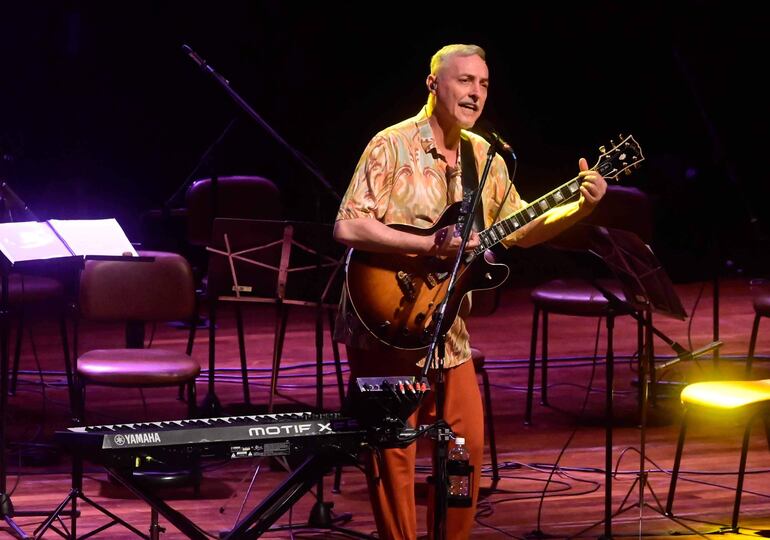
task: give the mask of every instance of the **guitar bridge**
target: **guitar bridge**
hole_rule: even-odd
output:
[[[447,279],[449,272],[441,271],[443,272],[430,272],[426,274],[425,279],[426,284],[431,288],[436,287],[440,283]]]

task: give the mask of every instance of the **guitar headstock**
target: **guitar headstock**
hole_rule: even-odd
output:
[[[613,179],[617,180],[621,173],[630,174],[632,169],[634,169],[645,159],[642,153],[641,148],[632,135],[624,137],[621,133],[620,140],[617,144],[611,140],[611,147],[608,151],[604,145],[599,148],[601,153],[597,162],[592,169],[598,171],[606,179]]]

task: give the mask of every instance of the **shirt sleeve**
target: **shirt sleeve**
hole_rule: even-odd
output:
[[[490,171],[490,176],[493,181],[493,188],[492,199],[493,203],[488,210],[488,214],[487,221],[489,225],[495,222],[507,217],[521,208],[525,204],[521,199],[515,187],[509,179],[508,172],[505,162],[501,157],[497,156],[493,161]]]
[[[496,156],[491,165],[489,176],[489,191],[485,190],[489,195],[487,199],[488,203],[485,218],[485,226],[489,227],[494,223],[506,218],[526,205],[509,179],[507,167],[504,160],[500,156]],[[515,241],[515,235],[511,234],[500,242],[506,247],[510,247]]]
[[[394,158],[391,144],[387,137],[379,134],[370,141],[359,160],[348,188],[344,196],[337,214],[336,220],[350,219],[366,217],[382,221],[386,212],[393,186],[394,172]]]

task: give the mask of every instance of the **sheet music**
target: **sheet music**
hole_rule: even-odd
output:
[[[18,262],[77,256],[122,256],[127,253],[134,257],[139,256],[115,218],[92,220],[59,220],[0,223],[0,251],[12,265]]]
[[[48,221],[51,227],[56,231],[72,252],[72,254],[82,256],[97,255],[120,256],[129,252],[132,256],[139,256],[126,236],[116,219],[86,220],[59,220],[53,219]]]
[[[22,261],[39,260],[63,257],[69,257],[73,255],[45,222],[30,221],[26,222],[0,223],[0,250],[12,264]]]

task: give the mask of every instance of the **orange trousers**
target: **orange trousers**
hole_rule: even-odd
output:
[[[416,442],[405,448],[385,449],[367,457],[367,479],[372,506],[380,538],[384,540],[417,540],[417,522],[414,486],[415,476]],[[473,364],[470,360],[461,365],[445,370],[445,387],[444,418],[457,436],[465,437],[466,445],[471,457],[470,462],[474,467],[473,490],[473,505],[469,508],[449,508],[446,522],[447,540],[468,539],[474,521],[483,456],[484,425],[482,403]],[[347,347],[348,360],[351,368],[351,377],[417,375],[420,370],[414,364],[420,357],[408,352],[385,349],[373,351]],[[436,417],[435,396],[430,392],[410,419],[411,426],[433,423]],[[429,491],[427,522],[429,538],[433,538],[433,519],[434,493],[432,487]]]

